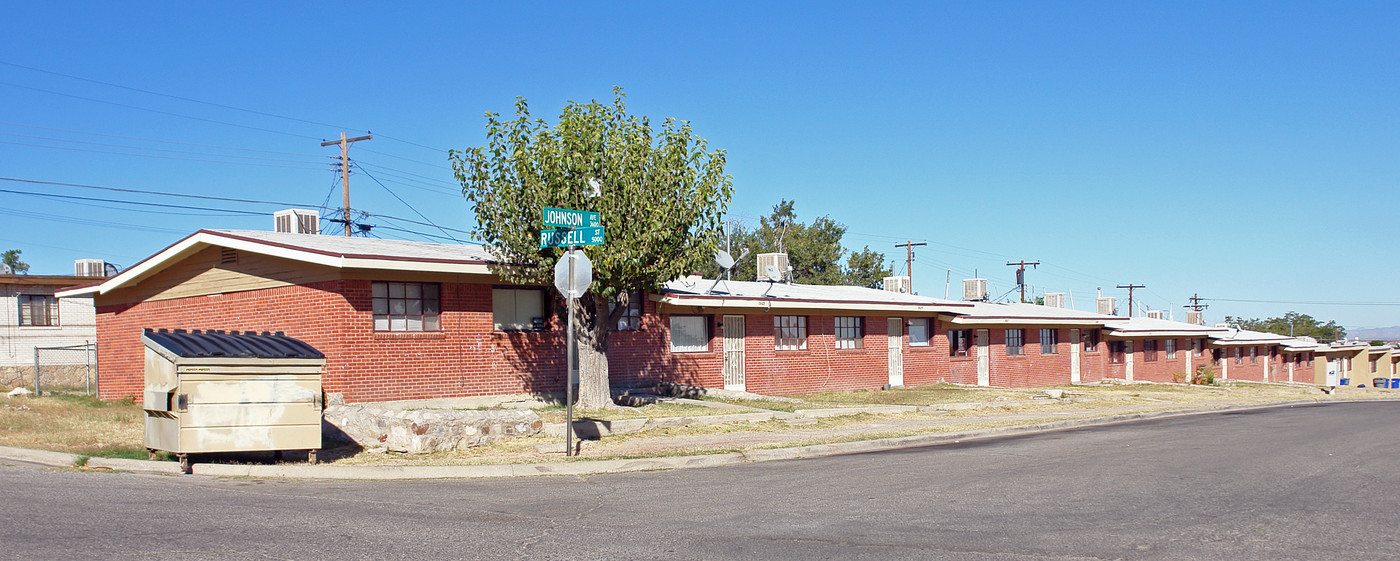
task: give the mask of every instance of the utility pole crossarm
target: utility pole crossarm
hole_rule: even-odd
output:
[[[907,249],[906,270],[906,275],[909,279],[909,288],[908,293],[913,295],[912,272],[913,247],[918,246],[927,246],[926,242],[913,243],[912,240],[908,240],[903,244],[895,244],[896,249],[902,247]]]
[[[344,211],[344,236],[351,237],[351,212],[349,198],[349,166],[348,152],[349,144],[353,142],[372,139],[372,134],[348,139],[346,133],[341,132],[339,141],[322,141],[321,146],[339,145],[341,149],[341,162],[343,203]]]
[[[1126,285],[1117,285],[1117,288],[1122,289],[1127,289],[1129,292],[1129,300],[1128,304],[1129,310],[1129,316],[1131,319],[1133,312],[1133,290],[1139,288],[1145,288],[1145,285],[1136,285],[1131,283]]]
[[[1020,289],[1020,300],[1022,304],[1026,302],[1025,294],[1024,271],[1026,266],[1029,265],[1036,269],[1040,263],[1039,261],[1029,262],[1023,260],[1016,262],[1008,262],[1006,266],[1017,266],[1017,284]]]

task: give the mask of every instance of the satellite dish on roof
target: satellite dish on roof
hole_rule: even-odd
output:
[[[734,266],[735,260],[727,251],[721,250],[717,250],[712,261],[723,271],[730,269]]]
[[[6,264],[0,263],[0,274],[14,274],[10,266]]]
[[[767,279],[771,282],[777,282],[782,279],[782,275],[778,267],[772,264],[764,265],[764,272]]]

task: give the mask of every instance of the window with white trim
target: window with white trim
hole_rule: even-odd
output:
[[[863,348],[863,317],[851,317],[839,316],[834,318],[835,349],[854,349]]]
[[[545,292],[541,289],[527,289],[497,288],[492,290],[493,310],[493,328],[498,331],[517,331],[543,329],[547,321]]]
[[[908,324],[909,346],[929,346],[930,318],[913,318],[908,320]]]
[[[803,350],[807,348],[807,316],[774,316],[775,350]]]
[[[59,312],[58,299],[52,295],[30,295],[20,294],[18,298],[19,313],[18,314],[19,326],[59,326]]]
[[[709,350],[710,335],[709,330],[710,320],[709,316],[693,316],[671,315],[670,320],[670,348],[673,353],[682,352],[704,352]]]
[[[1164,343],[1165,347],[1166,358],[1170,360],[1176,358],[1176,339],[1166,339]]]
[[[440,331],[440,284],[434,283],[377,282],[372,282],[372,305],[373,325],[374,331]]]

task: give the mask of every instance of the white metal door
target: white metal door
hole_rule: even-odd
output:
[[[977,384],[980,386],[990,386],[990,362],[989,331],[985,328],[976,330],[975,342],[977,350]]]
[[[726,390],[739,391],[745,391],[744,353],[745,343],[745,320],[743,315],[726,315],[723,320],[724,358],[724,386]]]
[[[1081,380],[1080,363],[1081,359],[1080,354],[1082,347],[1082,343],[1080,340],[1080,329],[1071,329],[1069,338],[1070,342],[1070,379],[1071,383],[1079,383]]]
[[[889,382],[890,386],[904,386],[903,350],[903,318],[887,318],[888,326],[888,356]]]

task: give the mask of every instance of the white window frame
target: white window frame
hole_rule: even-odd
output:
[[[641,292],[637,291],[629,293],[629,299],[628,308],[618,320],[618,324],[615,327],[617,332],[641,330],[641,320],[644,308],[644,300]],[[617,305],[617,300],[615,299],[609,303],[609,313],[613,312]]]
[[[807,350],[807,316],[774,316],[774,338],[775,350]]]
[[[385,332],[441,332],[441,310],[442,292],[440,283],[373,281],[371,285],[371,310],[374,331]]]
[[[669,320],[669,345],[672,353],[708,352],[710,348],[710,317],[697,315],[670,315]]]
[[[536,288],[492,288],[493,329],[497,331],[528,331],[542,328],[533,319],[538,318],[547,326],[548,318],[546,308],[548,302],[545,290]]]
[[[1166,339],[1164,343],[1165,347],[1165,351],[1166,359],[1171,360],[1176,358],[1176,339]]]
[[[17,311],[18,327],[60,327],[59,301],[57,297],[51,294],[19,294],[16,299],[18,307]],[[43,323],[36,323],[36,315],[42,315]],[[35,300],[40,300],[42,304],[35,306]]]
[[[1040,328],[1040,335],[1041,354],[1056,354],[1058,342],[1058,329],[1052,328]]]
[[[836,316],[834,320],[834,327],[835,349],[863,349],[864,327],[864,317],[858,316]]]
[[[908,326],[909,346],[930,346],[930,318],[911,318],[908,322]]]

